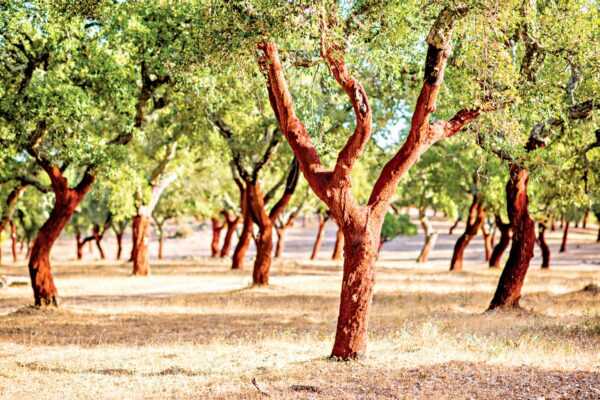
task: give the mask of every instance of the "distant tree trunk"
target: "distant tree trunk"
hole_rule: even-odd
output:
[[[223,245],[220,252],[220,256],[224,258],[229,256],[229,253],[231,249],[231,245],[233,236],[240,221],[240,217],[235,215],[231,215],[224,209],[225,222],[227,227]]]
[[[566,224],[566,218],[565,213],[562,213],[561,216],[561,221],[559,227],[561,229],[563,229],[565,224]]]
[[[544,222],[539,222],[538,226],[539,226],[538,242],[541,249],[542,255],[542,262],[541,269],[550,269],[550,260],[551,254],[550,249],[546,241],[545,234],[547,228]]]
[[[449,235],[452,235],[454,230],[458,225],[462,218],[463,217],[459,216],[454,223],[450,228],[449,231]]]
[[[145,213],[140,213],[132,218],[133,245],[132,253],[133,269],[133,275],[142,276],[147,276],[149,271],[148,264],[148,248],[150,237],[150,221],[148,215]]]
[[[55,204],[47,220],[39,230],[31,250],[28,266],[34,293],[35,306],[58,306],[58,293],[51,274],[50,253],[53,245],[85,196],[96,177],[86,172],[77,187],[71,189],[58,167],[45,164],[44,167],[52,182],[52,188],[55,195]]]
[[[431,251],[434,247],[437,239],[438,233],[433,228],[432,224],[428,219],[425,210],[419,210],[419,219],[424,232],[425,237],[425,241],[419,256],[418,257],[416,263],[423,263],[427,262],[429,255]]]
[[[86,242],[82,239],[82,235],[78,230],[76,233],[76,254],[77,260],[82,260],[83,256],[83,248]]]
[[[481,199],[478,195],[474,195],[472,204],[469,211],[469,215],[466,224],[465,232],[460,236],[455,245],[450,267],[450,271],[462,271],[464,252],[472,238],[474,237],[481,228],[484,221],[485,215],[484,207],[481,203]]]
[[[101,245],[101,241],[103,238],[106,228],[105,226],[101,232],[99,224],[94,224],[93,229],[93,236],[97,247],[100,254],[100,258],[103,260],[105,259],[105,255],[103,249]]]
[[[225,226],[225,222],[221,224],[217,217],[211,218],[212,228],[211,256],[212,257],[220,257],[220,239],[222,230]]]
[[[27,188],[28,184],[22,184],[14,189],[8,194],[2,214],[0,214],[0,244],[3,232],[9,222],[12,212],[17,201],[21,193]],[[2,250],[0,245],[0,266],[1,265],[2,255]]]
[[[158,233],[159,244],[158,251],[158,259],[163,259],[163,238],[164,240],[163,230],[159,228]]]
[[[556,219],[553,215],[551,218],[550,229],[551,231],[555,231],[556,229]]]
[[[310,259],[313,260],[317,259],[318,253],[321,247],[325,224],[328,218],[319,213],[318,216],[318,222],[319,220],[318,227],[317,236],[316,236],[312,252]]]
[[[484,239],[485,255],[485,261],[489,261],[491,258],[491,254],[493,250],[493,235],[485,229],[485,223],[483,223],[481,229],[482,235]]]
[[[334,244],[334,247],[332,257],[333,260],[340,260],[343,258],[344,240],[344,235],[342,229],[338,227],[338,229],[336,235],[336,240]]]
[[[506,186],[507,208],[511,226],[513,231],[512,244],[508,259],[500,278],[498,286],[488,310],[518,308],[521,295],[521,289],[532,257],[536,239],[535,232],[535,225],[528,212],[528,202],[527,189],[529,178],[529,171],[513,163],[510,167],[510,177]]]
[[[496,215],[496,225],[500,232],[500,238],[498,244],[494,248],[490,257],[489,263],[489,267],[494,268],[499,268],[502,257],[511,240],[511,227],[509,223],[503,223],[501,217],[498,215]]]
[[[600,242],[600,220],[599,222],[599,226],[597,238],[597,242]]]
[[[117,249],[116,260],[120,260],[122,255],[122,246],[123,232],[116,232],[115,237],[116,235],[117,245]]]
[[[278,238],[276,246],[275,257],[277,258],[281,258],[284,247],[284,237],[286,230],[294,225],[295,219],[295,213],[291,213],[287,221],[283,224],[275,228]]]
[[[587,210],[584,214],[582,221],[582,228],[587,228],[588,219],[588,215],[589,213]]]
[[[17,242],[16,224],[15,224],[14,220],[11,219],[9,222],[11,230],[11,246],[12,248],[13,262],[17,263],[16,262],[18,261]]]
[[[570,221],[567,220],[564,225],[563,237],[562,238],[561,246],[559,250],[559,252],[566,252],[567,243],[567,239],[569,230]]]

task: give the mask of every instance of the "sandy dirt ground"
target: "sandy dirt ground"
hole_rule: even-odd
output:
[[[128,263],[98,259],[98,251],[85,252],[83,261],[74,261],[75,241],[70,237],[61,237],[53,254],[53,269],[62,304],[59,310],[30,309],[32,294],[29,286],[13,286],[0,290],[0,398],[9,399],[359,399],[600,399],[600,293],[583,289],[591,283],[600,284],[600,244],[595,242],[598,226],[570,231],[568,252],[558,254],[561,232],[548,232],[553,257],[551,271],[541,271],[538,248],[523,290],[523,310],[506,313],[485,313],[501,271],[486,269],[482,237],[474,239],[467,251],[463,273],[447,273],[454,243],[463,225],[448,236],[448,221],[433,219],[441,234],[428,264],[414,264],[424,237],[399,238],[385,245],[378,266],[376,290],[371,317],[367,358],[352,363],[327,360],[333,341],[339,298],[341,263],[330,261],[336,227],[329,223],[318,261],[308,261],[316,231],[314,220],[303,226],[301,218],[286,236],[286,256],[274,263],[270,288],[250,288],[252,250],[243,271],[229,271],[229,261],[209,258],[209,230],[189,223],[190,237],[165,241],[165,260],[152,259],[151,277],[131,277]],[[26,262],[9,263],[9,243],[4,242],[0,276],[26,277]],[[116,253],[112,235],[103,243],[109,259]],[[158,249],[154,240],[149,249],[154,258]]]

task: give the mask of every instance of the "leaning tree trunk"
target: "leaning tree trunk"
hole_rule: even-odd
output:
[[[425,241],[419,256],[416,261],[418,263],[423,263],[427,262],[430,253],[434,246],[438,236],[438,234],[433,228],[432,224],[428,219],[426,215],[424,210],[420,210],[419,215],[420,222],[424,232],[425,237]]]
[[[35,306],[58,306],[58,293],[53,281],[53,277],[51,273],[50,254],[52,247],[66,225],[70,220],[93,182],[94,177],[86,176],[82,182],[85,185],[78,185],[78,189],[71,189],[67,187],[66,179],[60,183],[60,188],[58,184],[53,185],[55,196],[55,204],[47,220],[39,230],[31,250],[28,266],[34,293]]]
[[[211,257],[220,257],[220,246],[219,248],[220,242],[221,233],[226,223],[221,224],[218,218],[214,217],[212,219],[211,217],[212,229],[211,254]]]
[[[570,221],[567,220],[564,225],[563,238],[562,236],[561,246],[559,250],[559,252],[566,252],[567,245],[567,241],[569,229]]]
[[[550,249],[546,241],[545,234],[547,228],[546,227],[545,223],[540,222],[539,225],[538,243],[541,249],[542,255],[542,262],[541,269],[550,269],[550,260],[551,254]]]
[[[105,258],[105,254],[101,245],[101,239],[102,241],[104,234],[104,230],[101,235],[100,230],[100,225],[98,224],[94,224],[93,231],[93,236],[97,247],[100,254],[100,257],[103,261]]]
[[[150,237],[150,218],[144,213],[139,213],[138,215],[134,216],[132,222],[133,243],[132,256],[131,254],[133,265],[133,275],[142,276],[146,276],[149,272],[148,263],[149,257],[148,252],[148,248]]]
[[[500,217],[496,215],[496,225],[500,231],[500,238],[498,244],[494,248],[491,255],[489,262],[489,268],[500,268],[500,263],[503,255],[511,240],[511,229],[510,224],[503,223]]]
[[[338,228],[338,230],[336,234],[336,240],[334,244],[334,247],[332,255],[332,260],[341,260],[343,257],[344,240],[344,236],[343,232],[341,228]]]
[[[326,219],[323,215],[319,214],[318,215],[319,220],[318,227],[317,236],[316,236],[312,252],[310,259],[313,260],[317,259],[318,253],[321,247]]]
[[[225,236],[224,241],[222,247],[220,251],[220,257],[228,257],[231,249],[232,239],[240,220],[240,216],[236,216],[232,218],[228,215],[226,215],[226,223],[227,227]]]
[[[460,236],[455,245],[450,267],[450,271],[461,271],[463,266],[464,252],[469,243],[481,228],[485,217],[485,212],[479,196],[475,195],[469,211],[469,215],[466,224],[465,232]]]
[[[448,234],[451,235],[453,234],[454,228],[455,230],[461,220],[461,217],[459,216],[454,223],[449,229],[449,230]]]
[[[521,295],[521,289],[534,252],[534,246],[536,241],[534,221],[530,217],[528,211],[528,202],[527,189],[529,178],[529,171],[513,163],[510,167],[510,177],[506,186],[507,210],[513,232],[512,244],[507,262],[501,275],[497,289],[488,310],[519,308],[519,302]]]
[[[366,353],[366,336],[369,313],[372,301],[375,276],[375,262],[377,258],[379,245],[378,238],[360,228],[347,225],[344,229],[344,234],[346,241],[344,248],[344,266],[339,313],[334,346],[332,352],[332,356],[341,359],[354,359]]]

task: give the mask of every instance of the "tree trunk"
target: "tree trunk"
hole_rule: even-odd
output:
[[[416,261],[418,263],[423,263],[427,262],[430,252],[433,248],[437,239],[438,234],[433,228],[432,224],[428,219],[426,215],[424,210],[419,213],[420,222],[424,232],[425,237],[425,241],[419,256]]]
[[[551,253],[545,237],[546,227],[545,223],[540,222],[539,227],[538,242],[541,249],[542,255],[542,262],[541,269],[550,269],[550,261]]]
[[[510,224],[506,224],[502,222],[500,216],[496,216],[496,225],[500,231],[500,239],[498,243],[494,248],[491,255],[489,262],[489,268],[499,268],[502,257],[511,240],[511,229]]]
[[[368,316],[372,301],[375,276],[375,262],[377,258],[379,242],[362,229],[348,226],[343,230],[346,241],[344,248],[344,266],[340,305],[334,346],[332,352],[332,357],[339,359],[355,359],[365,354],[366,347]]]
[[[247,188],[249,184],[247,184],[245,189],[240,188],[241,192],[241,198],[242,224],[242,230],[237,244],[232,257],[232,269],[243,269],[245,255],[249,247],[253,232],[253,220],[248,205],[248,192]]]
[[[211,255],[211,257],[220,257],[220,240],[221,232],[226,223],[221,224],[218,218],[214,217],[212,219],[211,217],[212,229]]]
[[[77,260],[82,260],[83,256],[83,250],[85,243],[82,239],[81,237],[81,233],[77,231],[76,236],[76,245],[77,247],[76,252]]]
[[[333,260],[340,260],[343,258],[344,240],[344,235],[342,229],[338,227],[338,230],[336,234],[336,240],[334,246],[332,257]]]
[[[253,273],[253,285],[268,285],[269,281],[270,269],[272,261],[273,247],[272,235],[273,231],[273,224],[265,224],[259,231],[256,243],[256,256]]]
[[[16,226],[15,222],[12,219],[9,221],[11,230],[10,229],[11,235],[11,245],[12,249],[13,261],[15,264],[18,260],[17,243],[17,239]]]
[[[598,221],[599,223],[599,225],[597,238],[597,242],[600,242],[600,220]]]
[[[465,232],[460,236],[455,245],[450,267],[450,271],[462,271],[463,263],[464,252],[469,243],[481,228],[485,218],[485,214],[484,207],[482,206],[480,197],[476,195],[473,197],[473,201],[469,211],[469,215],[466,224]]]
[[[277,237],[277,241],[275,253],[275,258],[281,258],[282,253],[284,248],[284,236],[286,229],[287,228],[276,228]]]
[[[310,259],[313,260],[317,259],[318,253],[321,247],[326,219],[323,215],[319,214],[318,215],[319,221],[317,234],[313,247],[312,253]]]
[[[585,212],[585,213],[582,220],[582,228],[587,228],[588,218],[588,216],[589,212]]]
[[[158,245],[158,259],[163,259],[163,238],[164,238],[162,230],[159,230]]]
[[[226,220],[227,228],[222,248],[221,247],[220,256],[223,257],[228,257],[230,252],[231,248],[232,239],[240,220],[240,217],[238,216],[231,218],[227,215]]]
[[[513,163],[510,167],[510,177],[506,186],[507,210],[513,232],[512,244],[507,262],[501,275],[497,289],[488,310],[519,308],[519,302],[521,295],[521,289],[532,257],[536,239],[534,222],[530,217],[528,211],[528,202],[527,189],[529,178],[529,171]]]
[[[53,277],[51,273],[50,254],[53,244],[73,215],[77,207],[89,189],[93,181],[93,177],[92,180],[87,187],[79,191],[73,189],[65,188],[55,190],[55,203],[48,219],[39,230],[31,250],[28,266],[34,293],[35,306],[58,306],[58,293],[53,281]]]
[[[459,216],[454,223],[449,229],[449,235],[452,235],[454,230],[458,225],[462,218]]]
[[[563,237],[562,238],[561,246],[559,250],[559,252],[566,252],[567,240],[569,229],[570,221],[567,220],[564,225]]]
[[[116,235],[117,245],[117,249],[116,260],[120,260],[122,255],[122,244],[123,232],[117,232]]]
[[[485,261],[489,261],[491,258],[491,254],[493,250],[493,235],[489,232],[485,230],[485,224],[486,223],[482,224],[481,231],[484,239],[485,253]]]
[[[104,232],[100,233],[100,225],[98,224],[94,224],[93,231],[94,240],[100,254],[100,257],[103,261],[105,258],[105,254],[101,245],[101,241],[104,235]]]
[[[556,219],[553,215],[551,218],[550,229],[551,231],[555,231],[556,229]]]
[[[149,265],[148,248],[150,236],[149,228],[150,224],[149,217],[145,213],[141,213],[133,217],[132,223],[133,241],[132,257],[133,267],[132,275],[145,276],[149,274]]]

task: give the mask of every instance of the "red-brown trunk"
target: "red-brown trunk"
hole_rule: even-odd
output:
[[[83,248],[85,244],[81,237],[81,233],[77,231],[76,236],[76,254],[77,260],[82,260],[83,256]]]
[[[48,219],[41,227],[32,246],[28,266],[34,293],[35,306],[58,306],[58,293],[51,274],[50,253],[54,243],[66,225],[70,220],[87,191],[80,193],[68,188],[64,190],[57,190],[55,193],[55,203]]]
[[[460,236],[455,245],[450,267],[450,271],[461,271],[463,266],[464,252],[469,243],[481,228],[485,217],[484,207],[480,204],[481,200],[478,196],[474,196],[472,204],[470,208],[469,214],[466,225],[465,232]]]
[[[134,215],[132,222],[133,244],[132,254],[133,270],[133,275],[144,276],[148,275],[149,271],[149,265],[148,248],[150,237],[150,233],[149,228],[150,224],[149,217],[143,214]]]
[[[541,269],[550,269],[550,260],[551,254],[550,249],[546,241],[545,234],[546,228],[545,224],[540,222],[539,225],[538,243],[541,249],[542,255],[542,262]]]
[[[340,260],[343,258],[344,240],[344,235],[342,229],[338,228],[338,230],[336,234],[336,240],[334,246],[332,257],[333,260]]]
[[[101,241],[103,238],[104,232],[100,233],[100,225],[98,224],[94,224],[93,231],[94,240],[100,254],[100,258],[103,260],[105,259],[105,255],[103,249],[101,245]]]
[[[567,242],[568,235],[569,229],[570,221],[566,221],[566,222],[564,225],[563,238],[562,236],[561,246],[559,250],[559,252],[566,252]]]
[[[536,240],[534,221],[530,217],[528,211],[528,202],[527,189],[529,177],[529,171],[514,164],[510,168],[510,178],[506,186],[507,210],[513,232],[512,244],[506,265],[501,275],[497,289],[489,307],[490,310],[497,309],[503,309],[518,308],[521,295],[521,290],[533,253]]]
[[[242,223],[242,231],[232,257],[232,269],[243,269],[245,255],[248,250],[253,233],[253,221],[248,205],[247,189],[245,187],[241,192],[240,201],[241,199]]]
[[[265,224],[259,231],[257,240],[256,241],[256,256],[253,273],[253,285],[268,285],[269,281],[270,269],[272,261],[273,247],[272,234],[273,228],[273,224]]]
[[[600,242],[600,221],[598,221],[599,223],[598,233],[597,238],[597,242]]]
[[[158,253],[158,259],[163,259],[163,234],[161,233],[159,234]]]
[[[458,225],[461,220],[461,217],[458,217],[454,223],[449,229],[449,235],[452,235],[454,230]]]
[[[582,222],[582,228],[587,228],[588,218],[588,214],[590,213],[586,212],[583,217]]]
[[[437,239],[438,233],[434,231],[432,225],[428,219],[424,211],[420,211],[420,222],[424,232],[425,240],[424,244],[420,253],[416,261],[418,263],[423,263],[427,262],[429,255],[431,251],[435,245]]]
[[[312,253],[310,259],[313,260],[317,259],[318,253],[320,250],[322,242],[324,231],[325,223],[326,219],[323,215],[319,214],[318,216],[319,220],[317,235],[314,243]]]
[[[377,258],[379,243],[370,233],[359,227],[347,227],[343,230],[346,241],[344,248],[344,268],[340,304],[335,341],[331,356],[340,359],[354,359],[366,353],[366,336],[369,313],[372,301],[375,276],[375,262]]]
[[[120,260],[122,255],[122,242],[123,234],[121,231],[120,233],[116,233],[117,247],[117,249],[116,260]]]
[[[498,244],[494,248],[489,261],[489,268],[500,268],[500,263],[503,255],[511,240],[511,229],[510,224],[504,224],[498,215],[496,218],[496,225],[500,232],[500,238]]]
[[[14,221],[10,219],[11,237],[11,245],[12,249],[13,261],[14,262],[16,263],[18,259],[17,244],[17,240],[16,225]]]
[[[221,232],[225,224],[220,222],[218,218],[214,217],[212,219],[211,217],[212,229],[211,255],[211,257],[220,257],[220,240]]]
[[[231,249],[232,239],[240,220],[240,216],[227,220],[227,228],[222,248],[221,247],[220,256],[223,257],[228,257]]]

